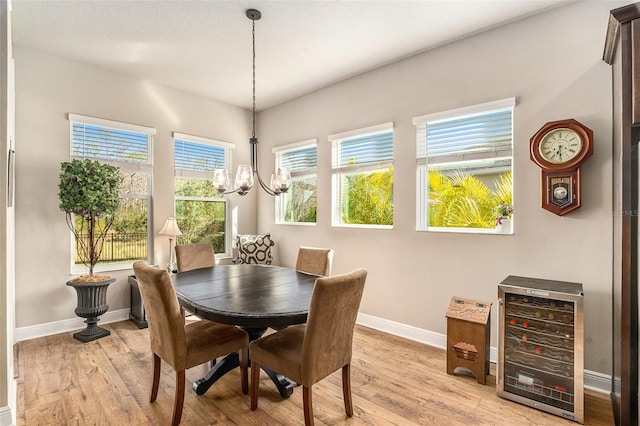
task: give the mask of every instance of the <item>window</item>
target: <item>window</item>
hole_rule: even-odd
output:
[[[69,114],[71,130],[71,157],[78,159],[93,159],[119,167],[120,171],[120,207],[110,231],[105,240],[102,253],[96,269],[104,271],[131,267],[132,262],[139,260],[149,260],[152,234],[150,220],[153,167],[152,148],[155,129],[141,126],[73,114]],[[73,272],[83,272],[83,264],[79,260],[79,254],[74,249]]]
[[[227,236],[228,220],[226,199],[224,195],[218,193],[213,184],[213,176],[214,170],[223,168],[229,171],[231,167],[231,151],[234,146],[230,143],[173,132],[175,144],[175,210],[177,222],[182,234],[176,238],[176,244],[205,243],[212,243],[217,257],[230,256],[230,246]]]
[[[276,198],[276,223],[305,224],[315,224],[317,211],[316,189],[317,179],[316,169],[317,165],[317,140],[313,139],[297,143],[274,148],[273,153],[275,154],[276,168],[285,168],[291,174],[291,183],[288,191]]]
[[[434,231],[473,230],[480,232],[495,232],[496,220],[495,210],[501,203],[512,206],[513,112],[515,97],[502,100],[414,118],[417,134],[417,229]]]
[[[390,228],[393,224],[393,122],[328,136],[332,146],[332,226],[360,226]]]

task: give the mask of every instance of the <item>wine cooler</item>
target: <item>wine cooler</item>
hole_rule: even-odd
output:
[[[496,378],[498,396],[536,408],[584,424],[583,360],[584,352],[583,303],[582,284],[514,276],[508,276],[498,287],[498,360]]]

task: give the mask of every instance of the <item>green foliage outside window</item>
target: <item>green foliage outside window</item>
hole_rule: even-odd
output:
[[[315,174],[313,177],[302,177],[292,179],[290,188],[285,196],[285,213],[284,218],[285,222],[303,223],[316,223],[317,213],[316,184]]]
[[[512,175],[511,171],[500,173],[495,181],[492,189],[476,176],[457,171],[446,175],[439,171],[431,169],[428,176],[428,195],[430,199],[427,206],[428,214],[428,226],[434,227],[483,228],[494,228],[496,221],[494,210],[498,205],[503,204],[513,205],[512,200]]]
[[[176,239],[176,244],[199,243],[212,243],[216,253],[226,253],[225,238],[225,216],[226,204],[223,197],[216,190],[211,179],[183,178],[176,178],[175,183],[176,205],[176,216],[179,228],[183,234]],[[197,199],[180,199],[180,197],[194,197]],[[211,200],[216,198],[220,199],[220,201]]]
[[[388,225],[393,225],[393,168],[389,168],[383,171],[347,173],[343,177],[342,223],[347,224]]]

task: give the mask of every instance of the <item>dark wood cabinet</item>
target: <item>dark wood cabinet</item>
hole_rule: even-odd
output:
[[[128,276],[128,280],[130,287],[130,302],[131,306],[130,309],[129,319],[135,322],[140,329],[149,327],[146,318],[145,310],[141,295],[135,275]]]
[[[611,396],[616,425],[638,425],[638,243],[638,144],[640,140],[640,2],[612,10],[610,14],[603,59],[613,67],[613,198],[614,247],[613,260],[613,310],[612,381]]]

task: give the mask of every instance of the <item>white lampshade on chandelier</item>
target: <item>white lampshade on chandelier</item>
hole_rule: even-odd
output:
[[[256,102],[255,55],[255,21],[261,19],[261,14],[258,10],[252,9],[248,9],[245,14],[252,22],[253,60],[252,96],[253,101],[252,110],[252,135],[249,141],[251,146],[251,165],[243,164],[239,165],[235,176],[234,189],[230,191],[230,180],[226,169],[216,169],[214,172],[213,182],[217,191],[224,194],[237,193],[240,195],[246,195],[252,188],[256,179],[261,188],[270,195],[275,196],[288,191],[290,184],[291,177],[288,171],[283,168],[279,168],[276,173],[271,175],[271,179],[268,185],[263,181],[258,169],[258,139],[256,136]]]

